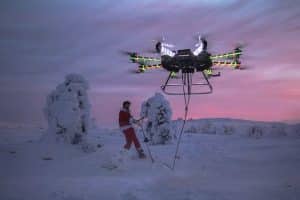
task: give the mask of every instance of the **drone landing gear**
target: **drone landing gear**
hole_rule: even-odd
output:
[[[192,95],[209,94],[213,92],[213,90],[212,86],[209,81],[207,76],[202,70],[201,73],[204,79],[202,82],[199,82],[193,83],[193,77],[194,71],[192,70],[182,70],[181,75],[182,82],[180,83],[169,83],[170,79],[172,78],[173,72],[170,72],[168,77],[165,83],[161,87],[162,90],[165,94],[170,95]],[[193,91],[193,88],[198,88],[197,91]],[[205,89],[201,91],[200,89],[206,88]]]

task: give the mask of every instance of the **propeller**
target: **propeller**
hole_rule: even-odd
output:
[[[165,41],[165,37],[163,36],[159,36],[161,37],[156,37],[156,38],[151,41],[153,42],[164,42]]]
[[[145,73],[143,72],[138,69],[130,69],[127,71],[131,74],[136,74]]]
[[[238,66],[237,70],[249,70],[250,68],[250,71],[252,67],[247,65],[245,66],[243,65],[239,67]]]
[[[205,39],[207,39],[209,34],[207,33],[202,34],[198,33],[193,35],[193,40],[196,42],[195,47],[198,47],[200,44],[201,39],[207,40]]]
[[[128,51],[120,50],[120,53],[127,56],[132,56],[133,57],[137,56],[137,52],[132,52]]]
[[[236,49],[242,49],[248,46],[248,43],[244,42],[239,42],[234,45]]]
[[[248,70],[252,68],[252,67],[245,65],[247,66],[242,65],[239,67],[225,66],[221,66],[221,65],[219,66],[215,66],[210,69],[215,70]]]
[[[162,45],[165,47],[170,48],[174,48],[175,46],[174,44],[166,43],[165,40],[164,36],[157,38],[151,41],[155,42],[155,48],[156,52],[154,53],[160,53],[160,49]]]
[[[170,48],[174,48],[176,46],[174,44],[164,43],[161,44],[164,45],[166,47]]]
[[[144,52],[148,53],[155,54],[159,53],[157,50],[152,48],[153,49],[148,49]]]

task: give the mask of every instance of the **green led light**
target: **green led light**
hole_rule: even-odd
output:
[[[213,74],[213,73],[211,69],[206,69],[208,70],[204,70],[204,73],[208,76],[214,75]]]
[[[210,57],[211,59],[222,58],[229,57],[241,55],[243,53],[241,52],[232,52],[228,53],[215,55],[213,55]]]
[[[224,66],[236,68],[240,67],[240,63],[239,63],[235,61],[229,62],[231,61],[216,61],[212,63],[215,65],[220,66]]]
[[[177,73],[175,72],[171,72],[171,76],[172,78],[177,77]]]
[[[137,61],[138,63],[138,61],[142,62],[149,61],[160,61],[160,59],[150,57],[146,57],[136,56],[138,57],[131,56],[130,59],[133,60]]]

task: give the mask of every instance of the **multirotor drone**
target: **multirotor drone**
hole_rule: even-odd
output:
[[[238,46],[231,51],[223,54],[213,55],[207,52],[207,40],[203,37],[198,36],[195,50],[187,49],[173,50],[174,46],[164,42],[164,40],[156,41],[155,52],[160,54],[160,58],[142,56],[134,52],[124,52],[128,55],[131,62],[139,64],[139,66],[135,73],[142,73],[149,69],[163,68],[169,72],[169,76],[165,82],[161,87],[162,91],[166,94],[173,95],[184,95],[185,109],[184,120],[178,138],[176,149],[174,156],[172,165],[165,165],[174,171],[176,159],[178,159],[178,154],[179,146],[187,118],[190,99],[191,95],[196,94],[210,94],[213,90],[212,86],[209,81],[209,78],[220,76],[220,72],[216,73],[215,74],[213,66],[226,66],[231,67],[234,69],[242,69],[241,66],[240,56],[242,55],[242,47]],[[193,74],[202,74],[203,79],[199,82],[193,82]],[[181,75],[181,82],[177,83],[169,83],[173,79],[177,80]],[[199,90],[195,91],[195,88],[200,88],[207,88],[204,90]],[[149,148],[148,147],[149,154],[152,158]],[[178,92],[178,88],[183,90]]]
[[[139,65],[135,73],[143,73],[150,69],[155,69],[162,68],[168,71],[169,75],[166,81],[161,87],[162,91],[166,94],[173,95],[178,95],[207,94],[212,93],[213,89],[208,79],[208,78],[220,76],[220,72],[215,73],[213,66],[220,66],[231,67],[234,69],[243,69],[241,66],[240,56],[242,55],[242,47],[238,46],[231,51],[223,54],[212,55],[207,52],[207,41],[204,37],[198,36],[195,50],[187,49],[173,50],[174,46],[163,41],[165,40],[156,41],[155,48],[156,53],[160,54],[160,57],[150,57],[142,56],[135,52],[123,52],[129,56],[130,61]],[[198,72],[202,75],[205,81],[193,83],[192,75]],[[203,91],[193,91],[192,88],[197,86],[206,86],[207,88]],[[171,84],[169,80],[176,78],[180,78],[181,75],[182,82],[180,83]],[[174,90],[174,88],[180,88],[184,89],[182,91]]]

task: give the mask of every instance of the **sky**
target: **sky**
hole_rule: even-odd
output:
[[[120,50],[137,51],[142,53],[155,47],[152,40],[163,36],[178,48],[193,48],[195,43],[194,36],[198,34],[206,35],[208,42],[208,51],[212,53],[221,53],[231,50],[238,43],[245,44],[242,63],[249,70],[220,70],[222,76],[211,80],[214,90],[211,95],[192,96],[189,118],[213,118],[217,117],[236,118],[264,121],[300,122],[300,68],[298,63],[300,54],[300,0],[272,0],[268,1],[258,0],[249,1],[237,0],[168,0],[164,1],[154,0],[122,0],[118,1],[102,0],[47,0],[1,0],[0,8],[0,124],[46,124],[43,112],[47,96],[69,73],[81,73],[90,83],[89,95],[92,107],[92,115],[102,127],[115,127],[121,103],[125,100],[132,100],[132,112],[137,119],[143,101],[160,91],[160,87],[167,77],[167,72],[160,70],[142,74],[132,74],[128,72],[138,66],[128,62],[127,58],[120,54]],[[173,109],[173,120],[182,117],[184,110],[183,96],[166,96]]]

